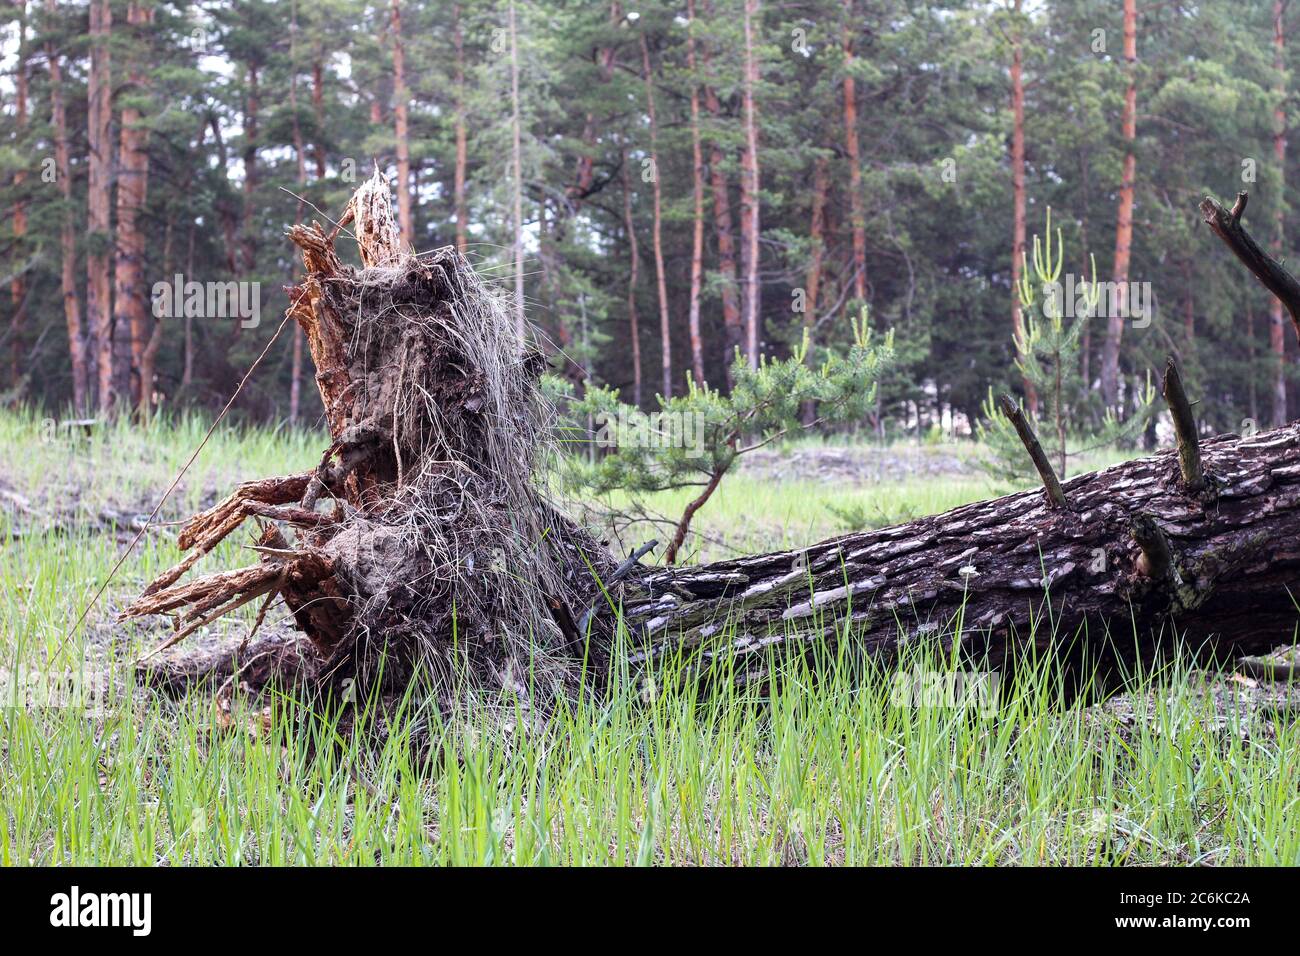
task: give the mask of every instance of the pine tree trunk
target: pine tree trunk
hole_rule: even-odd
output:
[[[399,0],[391,0],[391,21],[393,54],[394,102],[394,122],[397,175],[397,188],[399,225],[405,242],[414,243],[413,206],[411,192],[411,172],[408,124],[408,104],[409,96],[405,79],[405,61]]]
[[[1123,51],[1128,77],[1128,82],[1122,116],[1121,134],[1126,146],[1119,197],[1113,279],[1121,289],[1127,284],[1130,270],[1136,166],[1135,146],[1136,130],[1136,0],[1124,0],[1124,18]],[[1119,361],[1124,319],[1120,309],[1113,309],[1107,320],[1106,338],[1103,344],[1101,378],[1102,400],[1108,408],[1114,408],[1118,397]]]
[[[691,76],[690,119],[692,150],[692,242],[688,321],[692,358],[693,375],[697,385],[705,383],[704,357],[700,318],[700,304],[703,276],[704,215],[704,166],[700,124],[700,93],[697,69],[695,32],[696,28],[695,0],[688,0],[687,68]]]
[[[652,230],[652,242],[656,273],[656,284],[660,323],[662,383],[662,396],[669,399],[673,393],[673,377],[670,322],[662,242],[661,219],[661,187],[659,173],[657,147],[658,138],[653,77],[647,40],[643,32],[640,38],[650,135],[650,178],[653,201]]]
[[[744,68],[743,99],[745,146],[742,156],[741,211],[742,250],[745,275],[744,320],[746,357],[751,368],[757,368],[759,352],[760,290],[759,273],[761,212],[756,95],[759,73],[755,31],[761,25],[759,0],[744,0]]]
[[[1102,687],[1120,679],[1120,665],[1150,664],[1181,635],[1186,647],[1206,658],[1262,653],[1293,640],[1296,612],[1292,597],[1300,569],[1300,423],[1247,439],[1223,435],[1202,444],[1204,469],[1213,476],[1214,494],[1199,497],[1183,487],[1177,454],[1169,452],[1077,477],[1062,484],[1069,507],[1050,509],[1041,489],[982,502],[896,527],[843,536],[800,551],[751,556],[690,568],[650,570],[621,604],[644,649],[632,654],[633,665],[685,648],[707,646],[706,661],[734,659],[739,679],[766,677],[765,649],[781,644],[798,649],[820,636],[834,645],[848,634],[854,648],[888,658],[917,638],[933,637],[948,647],[958,633],[963,656],[1008,671],[1015,655],[1032,651],[1059,656],[1068,663],[1100,663]],[[1167,566],[1160,561],[1160,540],[1167,546]]]
[[[853,284],[855,298],[864,302],[867,296],[865,196],[863,196],[859,136],[857,125],[857,105],[856,82],[853,72],[854,57],[853,46],[853,33],[856,27],[855,0],[844,0],[845,18],[843,42],[844,60],[844,76],[842,84],[845,149],[850,177],[850,221],[853,262]]]
[[[121,110],[117,207],[117,254],[115,264],[115,334],[125,343],[123,378],[138,414],[143,419],[149,418],[153,390],[152,371],[145,369],[145,354],[152,331],[148,288],[144,274],[146,243],[140,222],[147,200],[149,166],[148,129],[140,109],[127,105]],[[130,84],[137,91],[147,88],[147,72],[140,58],[150,39],[146,28],[154,22],[153,10],[133,0],[128,6],[127,21],[131,36]]]
[[[643,376],[639,332],[639,319],[636,301],[636,289],[639,271],[639,253],[632,207],[631,180],[626,149],[624,149],[621,158],[624,224],[629,246],[629,265],[627,287],[627,301],[633,373],[633,406],[639,408],[642,402]]]
[[[90,69],[88,80],[88,125],[87,129],[88,165],[87,206],[88,210],[87,293],[87,317],[93,342],[98,408],[102,414],[110,413],[115,402],[113,367],[113,319],[111,307],[111,264],[113,239],[110,229],[110,208],[112,149],[109,130],[111,119],[111,72],[110,43],[112,12],[109,0],[90,0],[89,21],[91,42]]]
[[[82,324],[76,276],[76,228],[73,207],[67,118],[63,95],[61,57],[51,41],[46,46],[50,83],[51,119],[55,151],[55,171],[63,203],[60,228],[61,270],[61,288],[71,361],[74,409],[79,415],[89,412],[86,339]],[[57,0],[45,0],[45,9],[52,23],[57,15]]]
[[[1279,196],[1285,195],[1286,141],[1287,125],[1285,107],[1287,94],[1286,79],[1284,20],[1285,6],[1284,0],[1274,0],[1273,11],[1274,55],[1273,65],[1277,75],[1276,100],[1273,116],[1273,148],[1280,189]],[[1276,427],[1287,422],[1286,352],[1283,307],[1281,301],[1275,296],[1270,299],[1270,349],[1273,360],[1270,372],[1272,399],[1272,425]],[[1274,219],[1273,256],[1280,259],[1283,254],[1285,235],[1284,203],[1278,201],[1275,205]]]

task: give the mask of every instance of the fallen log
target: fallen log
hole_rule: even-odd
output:
[[[354,195],[341,222],[328,234],[316,222],[288,233],[303,254],[307,277],[290,291],[290,313],[307,335],[332,441],[317,469],[305,474],[246,483],[224,502],[190,520],[179,541],[191,554],[147,588],[123,616],[175,612],[177,631],[169,641],[254,598],[282,598],[309,643],[314,681],[408,679],[419,668],[449,695],[459,683],[528,696],[569,695],[600,682],[611,664],[647,668],[685,653],[704,671],[721,661],[742,681],[767,675],[767,650],[802,652],[828,644],[891,658],[913,642],[930,641],[1001,670],[1028,654],[1048,654],[1103,689],[1180,645],[1203,658],[1219,660],[1263,653],[1292,639],[1298,616],[1291,589],[1300,578],[1300,424],[1249,437],[1226,435],[1201,443],[1173,361],[1164,381],[1179,448],[1059,483],[1045,457],[1038,465],[1046,488],[977,503],[891,528],[848,535],[806,548],[691,567],[650,568],[617,559],[552,505],[537,482],[535,453],[551,427],[537,384],[543,361],[518,341],[504,303],[451,247],[418,257],[404,250],[393,225],[386,182],[377,174]],[[249,518],[264,522],[255,566],[180,583],[197,561]],[[334,250],[339,232],[354,222],[363,268],[345,266]],[[1038,442],[1021,414],[1016,426],[1031,453]],[[1281,266],[1249,257],[1278,286]],[[1231,240],[1241,241],[1240,217],[1226,213]]]
[[[1066,505],[1059,508],[1040,490],[984,501],[891,528],[852,534],[805,549],[647,573],[642,593],[625,598],[622,613],[645,633],[645,644],[632,659],[661,657],[697,644],[706,658],[728,658],[740,673],[766,671],[762,652],[775,644],[850,639],[867,652],[893,655],[906,643],[928,636],[996,669],[1011,669],[1014,657],[1033,651],[1055,656],[1078,673],[1097,665],[1101,687],[1143,662],[1152,664],[1178,642],[1203,659],[1225,660],[1265,652],[1294,638],[1300,580],[1300,425],[1252,436],[1223,435],[1201,444],[1202,465],[1217,490],[1208,499],[1185,487],[1176,450],[1118,465],[1061,483]]]

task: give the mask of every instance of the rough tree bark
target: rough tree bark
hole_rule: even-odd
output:
[[[190,556],[149,586],[124,614],[177,613],[178,630],[167,643],[250,601],[282,596],[309,643],[295,647],[317,679],[376,674],[381,650],[393,654],[386,677],[407,677],[416,664],[437,675],[471,673],[481,685],[536,696],[539,687],[570,694],[619,653],[634,670],[688,652],[698,672],[743,680],[767,676],[769,648],[799,653],[849,640],[854,650],[891,659],[908,643],[930,638],[1004,671],[1029,654],[1052,656],[1106,688],[1179,645],[1211,660],[1259,653],[1293,638],[1300,560],[1300,422],[1249,438],[1226,434],[1200,444],[1187,396],[1171,360],[1164,383],[1179,448],[1056,484],[1044,459],[1047,487],[981,502],[891,528],[847,535],[805,549],[746,557],[697,567],[648,569],[614,560],[535,490],[528,452],[539,438],[535,356],[519,359],[509,311],[451,247],[417,259],[401,250],[383,178],[376,176],[353,197],[341,224],[355,223],[364,269],[343,266],[328,235],[315,224],[290,230],[308,269],[289,310],[306,333],[333,442],[315,471],[248,483],[182,528],[179,543]],[[1299,316],[1300,288],[1240,227],[1244,196],[1230,213],[1208,198],[1201,208],[1208,223]],[[181,583],[186,571],[249,517],[263,521],[258,564]],[[617,610],[626,626],[626,643],[614,639]]]
[[[1072,479],[1063,485],[1069,507],[1053,510],[1039,490],[970,505],[902,526],[835,539],[804,551],[751,557],[696,568],[650,573],[643,597],[624,599],[626,619],[642,626],[650,644],[633,659],[675,651],[684,645],[706,644],[708,659],[733,654],[764,669],[763,649],[776,642],[805,642],[819,634],[834,641],[847,632],[867,651],[895,652],[904,642],[930,634],[961,642],[962,652],[1002,667],[1029,647],[1060,654],[1068,661],[1088,658],[1103,665],[1102,680],[1119,676],[1115,664],[1150,661],[1180,635],[1190,649],[1221,657],[1259,653],[1292,639],[1298,614],[1291,596],[1300,574],[1300,426],[1293,425],[1248,439],[1225,435],[1206,443],[1204,461],[1217,489],[1208,497],[1190,493],[1181,482],[1175,454],[1166,453]],[[1162,571],[1138,542],[1149,527],[1159,528],[1173,558]]]
[[[407,251],[393,219],[387,183],[378,172],[357,191],[333,234],[316,224],[293,226],[288,235],[302,250],[307,276],[289,291],[290,315],[305,332],[333,441],[317,470],[244,483],[226,500],[188,521],[177,540],[187,557],[152,583],[123,615],[175,613],[177,629],[167,645],[246,603],[282,598],[310,642],[309,657],[320,680],[405,680],[417,666],[444,689],[457,677],[471,676],[476,686],[544,694],[574,692],[585,648],[573,622],[602,594],[592,571],[607,579],[614,564],[596,542],[553,509],[532,483],[533,453],[546,426],[536,382],[546,361],[533,351],[521,357],[509,306],[478,278],[461,255],[450,247],[418,259]],[[194,565],[250,517],[262,523],[256,565],[182,582]],[[335,237],[349,224],[357,235],[363,269],[343,265],[334,248]]]
[[[147,200],[149,168],[149,129],[141,109],[129,103],[121,109],[118,188],[117,193],[117,251],[114,280],[115,335],[124,347],[121,373],[125,387],[123,399],[128,393],[140,417],[147,419],[152,408],[153,382],[152,368],[146,369],[145,354],[152,330],[148,288],[144,276],[146,241],[141,222]],[[154,21],[154,9],[133,1],[128,6],[126,22],[131,31],[129,82],[133,94],[143,91],[149,81],[143,60],[147,55],[148,34],[145,29]]]

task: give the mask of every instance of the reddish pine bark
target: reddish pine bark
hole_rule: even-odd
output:
[[[1134,150],[1136,134],[1136,0],[1124,0],[1124,28],[1123,53],[1128,74],[1128,82],[1122,116],[1122,136],[1126,144],[1119,198],[1113,280],[1117,283],[1127,283],[1130,269],[1136,157]],[[1107,407],[1114,407],[1118,396],[1119,358],[1124,318],[1116,311],[1108,317],[1106,339],[1103,345],[1101,377],[1102,398]]]
[[[146,369],[146,349],[152,333],[148,288],[144,277],[145,239],[140,222],[147,200],[149,165],[148,143],[149,131],[141,111],[128,103],[121,111],[117,200],[117,234],[114,285],[115,335],[125,339],[123,379],[134,406],[142,419],[149,416],[153,391],[152,367]],[[128,78],[131,88],[138,91],[147,87],[148,75],[140,53],[149,43],[148,28],[154,21],[154,10],[134,0],[127,7],[127,22],[133,43]]]

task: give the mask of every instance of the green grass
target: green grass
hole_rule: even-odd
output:
[[[176,703],[134,690],[123,676],[137,651],[157,641],[161,632],[113,623],[110,612],[177,555],[169,535],[148,535],[108,590],[105,602],[72,645],[58,650],[69,625],[116,561],[121,543],[94,527],[65,520],[62,528],[17,539],[0,516],[0,666],[24,673],[81,663],[113,677],[93,707],[7,698],[0,707],[0,862],[7,864],[377,864],[920,864],[1299,864],[1297,723],[1227,705],[1211,676],[1178,669],[1138,680],[1135,721],[1110,708],[1059,707],[1047,672],[1031,669],[990,711],[898,700],[890,673],[859,674],[826,648],[816,678],[803,663],[782,663],[783,678],[768,698],[735,691],[702,699],[692,685],[662,674],[655,693],[621,679],[607,700],[577,703],[541,730],[531,729],[508,700],[470,717],[446,720],[409,700],[382,738],[343,729],[338,713],[305,713],[291,701],[235,702],[228,713],[203,694]],[[34,502],[47,500],[46,483],[83,482],[85,501],[101,505],[156,496],[202,437],[204,424],[157,425],[145,435],[119,428],[76,450],[31,440],[35,420],[0,414],[0,445],[16,451],[0,464],[0,478]],[[177,510],[195,507],[211,484],[222,494],[234,480],[309,466],[319,454],[318,436],[256,432],[214,436]],[[768,486],[737,476],[716,504],[716,531],[770,513],[769,533],[795,545],[822,533],[822,507],[836,489]],[[938,509],[984,492],[957,479],[854,491],[889,508]],[[206,560],[203,567],[231,566],[252,559],[233,539]],[[902,670],[930,675],[951,668],[921,651]],[[246,616],[227,625],[235,635],[248,626]],[[376,718],[363,706],[362,727]]]

